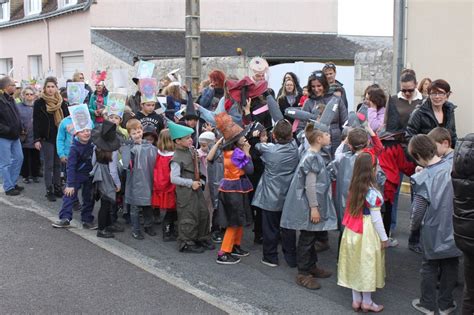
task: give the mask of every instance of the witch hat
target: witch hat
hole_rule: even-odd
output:
[[[185,137],[194,133],[194,130],[191,128],[169,121],[168,123],[168,127],[170,134],[172,140],[179,139]]]
[[[117,151],[120,147],[120,140],[116,132],[116,125],[106,119],[102,124],[95,128],[92,132],[92,140],[95,145],[100,149],[106,151]]]

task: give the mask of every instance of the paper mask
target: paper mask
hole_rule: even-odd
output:
[[[136,78],[140,79],[140,80],[144,78],[150,78],[153,76],[153,72],[155,67],[155,64],[151,62],[147,62],[142,60],[140,60],[138,66],[138,68]]]
[[[112,115],[116,115],[122,118],[124,113],[127,95],[119,93],[113,92],[111,92],[108,97],[107,110],[107,114],[108,116]]]
[[[87,129],[92,129],[93,126],[88,107],[86,104],[79,104],[81,105],[70,106],[69,109],[72,119],[75,131],[78,132]]]
[[[141,94],[141,103],[152,102],[156,102],[157,100],[156,92],[157,90],[157,80],[154,78],[143,78],[145,79],[140,79],[139,84],[139,86]]]

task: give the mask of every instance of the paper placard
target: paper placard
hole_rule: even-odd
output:
[[[107,108],[107,115],[116,115],[122,118],[123,116],[126,104],[127,95],[125,94],[115,92],[111,92],[108,97]]]
[[[78,132],[87,129],[92,129],[93,124],[90,115],[88,107],[86,104],[81,104],[79,105],[69,106],[69,110],[73,123],[75,131]]]
[[[153,76],[153,72],[155,67],[155,64],[154,63],[141,60],[140,59],[138,66],[138,68],[136,76],[140,80],[144,78],[150,78]]]
[[[113,86],[113,90],[116,91],[119,89],[124,88],[126,89],[128,86],[128,71],[125,69],[113,69],[112,72]]]
[[[82,104],[87,96],[88,92],[85,88],[85,84],[82,82],[69,82],[67,85],[67,92],[68,100],[69,104],[73,105],[76,104]]]

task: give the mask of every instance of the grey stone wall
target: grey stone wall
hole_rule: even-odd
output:
[[[248,58],[244,56],[234,56],[232,57],[205,57],[201,59],[202,64],[201,79],[202,80],[206,79],[209,72],[215,69],[223,70],[228,75],[234,75],[240,78],[248,74]],[[99,69],[102,70],[127,69],[129,74],[130,82],[128,89],[129,94],[134,93],[138,87],[130,80],[136,74],[138,63],[133,66],[119,59],[100,48],[92,44],[92,71]],[[185,58],[173,58],[171,59],[150,60],[156,65],[153,76],[159,80],[165,76],[169,72],[178,68],[180,69],[179,73],[184,81]],[[112,87],[112,77],[110,72],[106,81],[106,86]]]
[[[384,91],[389,95],[391,88],[392,66],[393,51],[391,47],[380,47],[376,48],[366,48],[357,52],[354,59],[354,98],[356,105],[362,101],[364,91],[367,86],[375,83],[379,84]]]

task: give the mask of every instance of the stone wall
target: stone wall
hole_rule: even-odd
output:
[[[354,94],[355,105],[361,102],[364,95],[363,94],[367,86],[375,83],[379,84],[384,91],[389,95],[391,91],[392,65],[393,51],[391,47],[380,47],[376,48],[366,48],[357,52],[354,59]]]
[[[201,60],[202,64],[201,79],[202,80],[206,79],[209,72],[215,69],[223,70],[228,76],[233,75],[240,78],[248,74],[248,58],[244,56],[234,56],[232,57],[203,57]],[[92,44],[92,71],[99,69],[102,70],[127,69],[129,74],[130,82],[128,89],[130,94],[136,92],[136,85],[130,80],[136,74],[138,63],[133,66],[119,59],[100,48]],[[179,73],[184,81],[185,58],[173,58],[171,59],[150,60],[156,65],[153,76],[159,80],[165,76],[169,72],[178,68],[180,69]],[[110,72],[106,81],[106,86],[112,87],[112,79]]]

